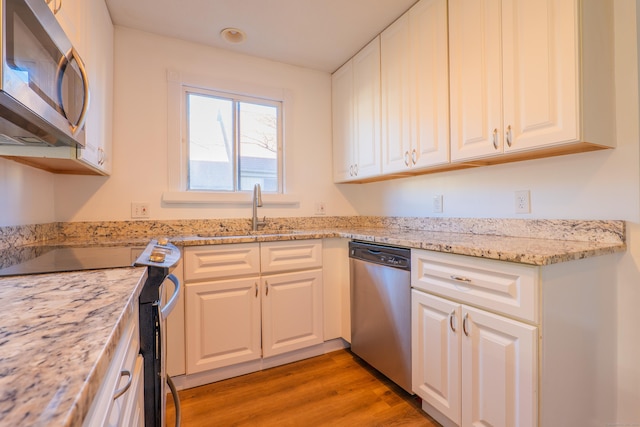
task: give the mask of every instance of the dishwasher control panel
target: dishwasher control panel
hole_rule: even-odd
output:
[[[404,248],[380,245],[364,242],[353,241],[349,243],[349,254],[350,258],[357,259],[382,265],[409,270],[410,270],[410,261],[411,257],[409,248]]]

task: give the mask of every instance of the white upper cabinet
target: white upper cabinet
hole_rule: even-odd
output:
[[[408,168],[410,164],[411,144],[410,95],[409,29],[409,19],[406,13],[381,34],[381,69],[382,109],[383,169],[385,173]]]
[[[333,151],[333,176],[334,182],[341,182],[353,179],[354,149],[353,132],[353,63],[351,60],[338,69],[332,76],[332,129]]]
[[[451,101],[451,161],[469,160],[497,156],[506,161],[528,153],[529,158],[614,147],[613,69],[612,36],[613,23],[611,2],[564,0],[527,1],[521,0],[449,0],[450,97]]]
[[[85,34],[83,26],[86,4],[87,2],[83,0],[51,0],[47,2],[49,7],[54,13],[56,19],[73,45],[79,52],[81,56],[85,51]]]
[[[77,153],[78,159],[103,174],[110,174],[112,165],[111,160],[113,109],[113,84],[114,42],[113,26],[106,4],[101,0],[92,0],[87,3],[86,20],[84,20],[86,26],[85,39],[86,46],[83,58],[87,66],[89,77],[89,85],[91,93],[90,104],[85,125],[86,135],[86,146]]]
[[[380,40],[378,36],[348,62],[333,74],[332,80],[333,140],[334,182],[341,182],[357,180],[379,175],[381,170],[380,151]]]
[[[447,0],[421,0],[381,34],[382,161],[382,174],[396,173],[449,163],[448,45],[447,40]]]
[[[449,13],[450,35],[449,39],[450,61],[451,145],[451,155],[452,161],[461,159],[500,154],[502,150],[502,72],[500,47],[502,30],[499,20],[500,12],[500,0],[451,0],[449,4]]]

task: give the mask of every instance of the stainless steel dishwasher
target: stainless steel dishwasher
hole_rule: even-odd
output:
[[[385,246],[361,242],[349,242],[351,298],[351,351],[411,394],[411,350],[410,249]]]

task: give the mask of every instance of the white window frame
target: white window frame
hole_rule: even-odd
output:
[[[290,150],[287,143],[287,137],[290,133],[290,121],[288,117],[290,111],[291,97],[286,89],[265,88],[254,84],[223,81],[200,76],[189,76],[174,70],[168,70],[167,74],[168,88],[167,146],[168,188],[163,192],[162,201],[169,204],[238,204],[243,205],[252,203],[252,193],[247,191],[196,191],[187,189],[188,157],[188,143],[186,133],[186,98],[184,88],[187,87],[231,94],[282,102],[281,146],[278,158],[281,177],[281,193],[263,193],[263,203],[275,205],[299,205],[299,197],[287,192],[287,154]]]
[[[205,89],[184,85],[182,85],[182,96],[185,103],[188,95],[193,94],[203,96],[207,96],[230,100],[236,105],[240,102],[269,106],[277,108],[278,113],[277,134],[277,178],[278,184],[275,193],[282,194],[284,188],[283,181],[283,140],[282,121],[283,101],[279,100],[260,98],[253,96],[249,96],[209,89]],[[221,190],[219,192],[228,193],[253,190],[239,190],[238,162],[239,148],[240,141],[239,140],[238,118],[234,112],[233,134],[234,154],[233,164],[234,174],[234,190]],[[185,144],[187,151],[185,156],[186,166],[186,174],[189,175],[189,143]],[[188,123],[186,119],[186,107],[185,109],[185,119],[182,123],[182,134],[188,136]],[[261,193],[268,194],[269,192],[263,188]],[[197,190],[189,189],[185,191],[199,191]],[[187,182],[186,186],[189,186],[187,178]],[[207,191],[216,191],[214,190],[204,190]]]

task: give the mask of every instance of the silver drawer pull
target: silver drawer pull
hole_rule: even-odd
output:
[[[115,392],[113,398],[114,401],[118,399],[120,397],[127,392],[131,385],[132,381],[132,375],[130,371],[128,370],[124,370],[120,372],[120,377],[127,376],[128,380],[126,384],[120,389]]]
[[[453,320],[455,316],[455,310],[456,309],[452,310],[449,316],[449,322],[451,330],[455,333],[456,332],[456,328],[454,326]]]
[[[467,323],[469,319],[469,314],[467,313],[465,313],[465,315],[463,319],[463,333],[468,337],[469,335],[467,327]]]
[[[513,142],[513,134],[511,125],[509,125],[508,127],[507,125],[506,136],[506,141],[508,146],[511,147]]]
[[[472,281],[472,280],[468,278],[463,276],[452,275],[449,277],[453,280],[454,280],[467,283],[471,283]]]

